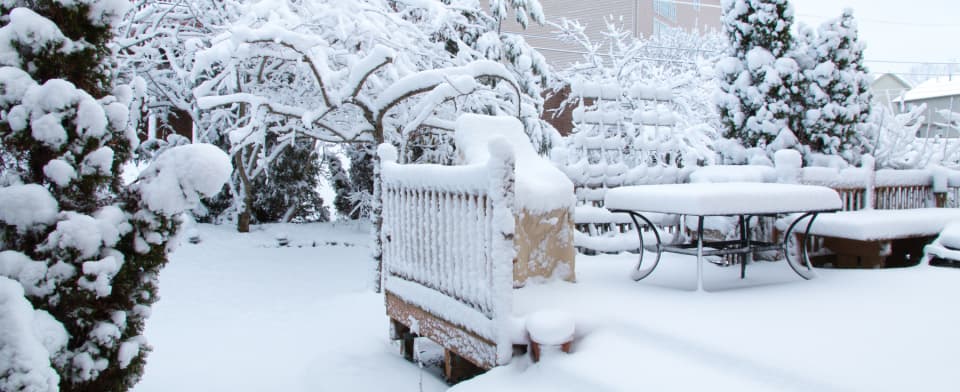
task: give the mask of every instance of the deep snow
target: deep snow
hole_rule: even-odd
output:
[[[666,253],[657,271],[639,283],[629,279],[636,255],[577,256],[578,283],[532,284],[515,292],[514,313],[524,314],[551,309],[571,314],[577,325],[573,354],[552,353],[534,366],[527,357],[515,357],[511,364],[455,386],[455,390],[475,391],[530,390],[791,390],[938,391],[960,390],[960,379],[955,372],[960,343],[956,330],[960,317],[953,300],[960,294],[960,269],[925,267],[878,270],[819,270],[816,280],[802,281],[782,262],[758,262],[748,267],[746,281],[737,280],[739,269],[706,265],[704,281],[707,292],[692,292],[696,277],[693,258]],[[236,234],[231,226],[200,225],[201,244],[182,244],[160,277],[161,298],[147,324],[146,335],[155,349],[149,356],[145,377],[134,391],[419,391],[445,390],[434,364],[423,370],[401,359],[398,346],[388,341],[383,298],[371,291],[372,265],[366,228],[334,224],[257,226],[250,234]],[[276,246],[276,233],[286,233],[291,246]],[[423,344],[433,362],[437,349]]]

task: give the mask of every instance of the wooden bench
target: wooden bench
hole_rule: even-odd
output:
[[[823,248],[829,249],[833,254],[813,257],[814,265],[829,265],[842,268],[872,268],[910,266],[920,262],[924,246],[934,239],[950,221],[960,221],[960,209],[924,208],[895,210],[866,210],[846,211],[833,214],[824,214],[817,219],[811,229],[811,234],[819,238]]]
[[[913,266],[921,261],[924,246],[931,242],[948,223],[960,219],[960,209],[951,208],[957,201],[957,185],[953,174],[945,170],[874,170],[870,160],[866,160],[864,167],[841,170],[821,168],[804,168],[800,177],[803,183],[830,186],[838,192],[844,204],[843,211],[832,215],[826,214],[818,217],[811,229],[815,255],[812,260],[815,266],[831,266],[841,268],[873,268]],[[829,170],[835,171],[835,176],[830,176]]]

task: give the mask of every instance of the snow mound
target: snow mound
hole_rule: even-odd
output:
[[[489,143],[493,138],[502,137],[512,146],[516,159],[516,200],[519,207],[528,211],[537,213],[550,211],[561,208],[572,208],[575,203],[574,188],[568,177],[548,160],[538,155],[529,140],[520,121],[512,117],[496,117],[471,114],[464,114],[457,119],[455,129],[455,141],[465,164],[484,164],[489,158]]]
[[[552,310],[545,310],[536,312],[528,316],[525,325],[532,341],[540,344],[551,345],[559,345],[573,340],[575,329],[575,323],[572,317],[566,313]]]

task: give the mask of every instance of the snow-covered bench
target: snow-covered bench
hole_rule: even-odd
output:
[[[839,193],[844,204],[844,211],[820,216],[811,227],[811,233],[824,254],[813,258],[815,264],[822,265],[828,264],[838,267],[883,267],[915,265],[920,261],[924,248],[949,222],[960,220],[960,209],[947,207],[956,202],[956,193],[960,180],[955,173],[944,169],[916,170],[874,170],[872,159],[867,156],[863,167],[841,170],[826,168],[804,168],[801,172],[800,183],[830,186]]]
[[[391,145],[381,145],[379,152],[381,161],[380,184],[382,223],[380,231],[383,285],[392,338],[401,341],[401,352],[412,360],[414,337],[426,337],[445,348],[445,375],[450,382],[511,361],[514,344],[525,344],[522,323],[512,312],[513,289],[534,280],[555,278],[571,281],[575,278],[572,217],[573,186],[562,173],[536,155],[516,119],[466,115],[457,120],[455,140],[463,165],[449,166],[397,163],[397,152]]]

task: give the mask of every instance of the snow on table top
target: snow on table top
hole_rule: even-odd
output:
[[[504,137],[513,148],[516,159],[516,200],[519,207],[532,212],[546,212],[561,208],[572,208],[575,203],[573,184],[567,176],[546,159],[538,155],[532,146],[521,122],[515,118],[504,116],[487,116],[472,114],[463,114],[456,120],[455,142],[466,164],[481,164],[489,159],[488,143],[495,137]]]
[[[605,208],[691,215],[717,215],[766,214],[839,209],[842,205],[840,198],[834,190],[820,186],[770,183],[697,183],[629,186],[608,190],[605,199]]]
[[[918,209],[886,210],[869,210],[847,211],[830,214],[819,215],[815,220],[810,232],[814,235],[868,241],[936,235],[942,231],[947,224],[953,221],[960,221],[960,209],[948,208],[920,208]]]

